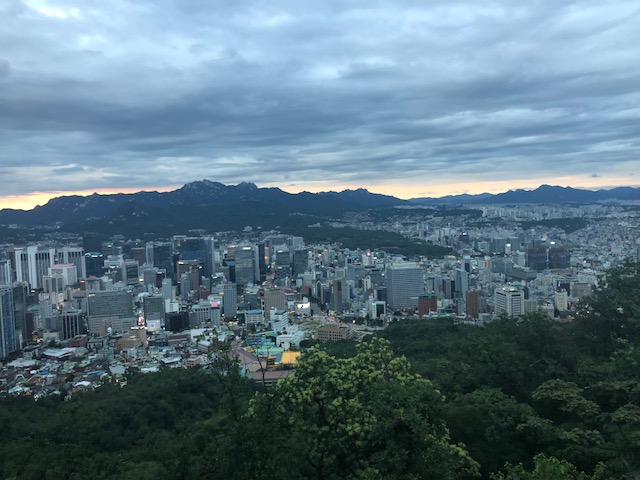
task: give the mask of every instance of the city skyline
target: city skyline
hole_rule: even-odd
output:
[[[7,48],[0,55],[0,169],[3,181],[0,208],[32,208],[60,195],[171,190],[205,177],[228,185],[246,181],[295,193],[361,188],[402,198],[502,192],[546,184],[593,189],[640,185],[635,173],[640,170],[640,90],[640,33],[632,21],[640,12],[635,2],[558,4],[549,0],[525,6],[501,0],[490,4],[432,2],[424,7],[402,2],[322,3],[311,7],[294,2],[229,4],[181,1],[85,3],[78,5],[66,1],[12,0],[1,4],[0,42]]]

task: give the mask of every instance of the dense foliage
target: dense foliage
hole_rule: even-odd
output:
[[[558,323],[538,314],[519,319],[504,318],[481,328],[470,325],[458,325],[450,321],[407,321],[394,323],[382,333],[391,343],[396,353],[406,355],[420,374],[431,381],[447,398],[443,415],[454,441],[463,442],[474,459],[480,463],[484,477],[500,469],[505,462],[532,467],[532,459],[538,452],[571,463],[580,471],[593,472],[601,462],[604,467],[602,478],[640,478],[640,264],[629,263],[611,271],[589,302],[581,305],[578,317],[572,323]],[[511,476],[505,478],[535,478],[539,477]]]
[[[537,314],[520,319],[505,318],[483,327],[456,324],[446,320],[399,321],[389,326],[379,338],[372,338],[355,348],[335,348],[338,358],[317,347],[305,352],[296,374],[267,391],[257,391],[227,362],[208,372],[171,370],[152,375],[132,375],[124,389],[113,383],[63,402],[60,398],[5,398],[0,403],[0,477],[34,479],[108,479],[293,478],[443,479],[492,478],[498,480],[593,480],[639,478],[640,467],[640,266],[631,263],[612,271],[573,323],[559,324]]]
[[[418,239],[406,237],[398,233],[381,230],[364,230],[347,227],[341,228],[324,227],[320,228],[307,228],[303,230],[293,230],[289,227],[286,232],[303,235],[306,241],[315,242],[326,242],[339,243],[342,247],[354,250],[358,248],[376,250],[382,250],[389,253],[400,254],[408,257],[423,256],[433,258],[439,258],[452,252],[451,248],[430,244]]]
[[[0,404],[0,478],[39,479],[117,479],[197,478],[200,466],[200,450],[209,443],[221,441],[217,424],[239,417],[246,409],[254,387],[232,372],[227,374],[169,369],[154,375],[133,374],[125,388],[110,382],[93,391],[77,394],[67,401],[55,396],[33,401],[29,398],[5,398]]]

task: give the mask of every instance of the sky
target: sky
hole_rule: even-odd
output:
[[[276,186],[291,192],[338,190],[361,187],[403,198],[503,191],[549,184],[596,189],[623,185],[640,186],[640,4],[635,0],[559,2],[555,0],[431,1],[324,0],[320,2],[216,0],[1,0],[0,13],[0,207],[29,208],[60,195],[175,189],[187,182],[206,179],[233,185],[246,180],[261,187]]]

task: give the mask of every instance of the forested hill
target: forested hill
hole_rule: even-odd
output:
[[[469,479],[473,478],[549,480],[635,479],[640,472],[640,266],[632,262],[612,271],[573,323],[559,324],[537,314],[520,319],[502,319],[483,328],[446,321],[403,321],[391,324],[382,334],[359,345],[356,352],[345,348],[338,357],[329,353],[340,349],[340,343],[306,351],[295,374],[269,391],[258,391],[224,361],[213,372],[170,370],[151,375],[133,375],[124,389],[112,384],[65,402],[58,399],[5,398],[0,403],[0,477],[27,479],[195,479],[207,478],[250,479]]]

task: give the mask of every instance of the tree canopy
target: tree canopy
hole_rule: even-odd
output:
[[[599,480],[640,478],[640,266],[630,262],[609,271],[592,296],[580,305],[579,314],[573,322],[559,324],[538,313],[520,318],[503,318],[484,327],[457,324],[450,320],[400,320],[351,349],[346,343],[323,349],[318,344],[303,353],[296,373],[267,390],[258,390],[231,361],[222,362],[211,371],[169,369],[152,375],[132,374],[124,388],[112,383],[65,401],[54,396],[35,401],[29,397],[0,398],[0,479],[198,479],[209,478],[248,479],[470,479],[479,477],[496,480]]]

